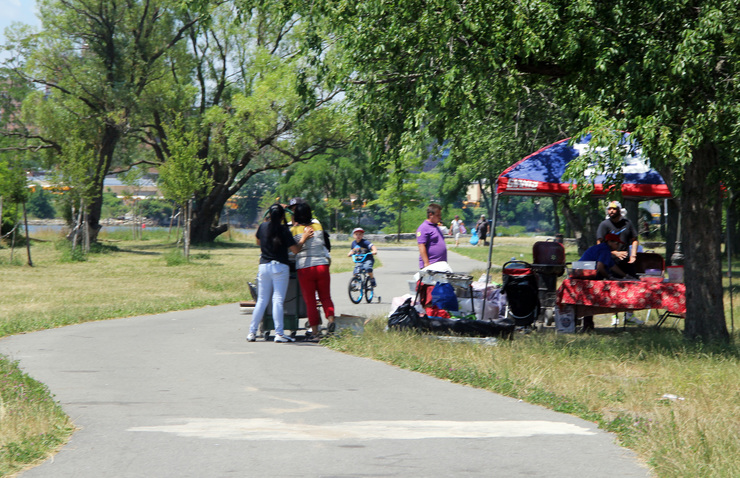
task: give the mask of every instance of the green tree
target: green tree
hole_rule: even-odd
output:
[[[118,152],[123,140],[139,130],[144,119],[142,107],[152,95],[162,91],[180,91],[176,84],[178,79],[189,82],[188,61],[177,61],[184,33],[202,17],[196,17],[184,22],[179,17],[176,0],[94,0],[90,2],[75,0],[38,0],[38,6],[43,28],[39,34],[15,37],[15,49],[26,62],[15,70],[46,91],[31,95],[25,108],[27,121],[35,126],[25,131],[28,149],[47,148],[50,166],[62,162],[62,168],[70,168],[71,172],[60,171],[60,176],[72,177],[84,171],[87,177],[84,194],[90,235],[94,241],[100,226],[104,177],[128,157]],[[172,95],[162,96],[170,100]]]
[[[382,183],[382,175],[371,174],[370,158],[359,149],[333,150],[307,163],[296,164],[286,171],[278,188],[281,197],[303,197],[312,207],[316,216],[329,221],[335,231],[351,229],[358,225],[361,218],[357,215],[362,213],[369,214],[367,203],[375,198]]]
[[[386,152],[385,156],[391,160],[386,160],[387,178],[385,185],[378,193],[378,198],[369,204],[378,205],[388,213],[394,216],[396,224],[397,241],[400,241],[400,235],[404,229],[403,217],[404,211],[417,208],[425,202],[429,202],[422,196],[420,189],[420,183],[423,178],[419,173],[424,159],[422,142],[415,138],[405,140],[405,146],[398,152]]]
[[[175,208],[172,202],[167,201],[155,198],[148,198],[139,202],[139,210],[141,215],[159,225],[168,225],[171,218]]]
[[[28,155],[24,151],[22,139],[23,124],[21,120],[21,103],[23,99],[31,90],[30,84],[14,73],[10,67],[0,66],[0,232],[0,236],[6,234],[17,225],[19,204],[17,201],[26,198],[26,177],[23,170],[28,166]],[[28,31],[19,26],[15,31]]]
[[[252,176],[242,187],[234,197],[237,207],[236,213],[242,216],[243,220],[246,224],[254,224],[259,222],[260,203],[265,196],[275,197],[277,195],[276,190],[281,179],[280,172],[273,170],[269,170]]]
[[[49,193],[39,186],[36,186],[31,194],[30,194],[27,205],[27,213],[39,219],[50,219],[55,217],[56,213]]]
[[[687,315],[685,333],[687,338],[714,341],[727,341],[720,275],[721,208],[719,179],[732,165],[737,142],[738,94],[738,37],[735,30],[740,6],[734,1],[653,0],[637,4],[629,0],[608,2],[555,0],[535,2],[482,1],[451,2],[443,0],[409,2],[399,9],[386,0],[355,2],[339,0],[322,3],[337,17],[337,30],[347,51],[358,96],[363,105],[373,104],[376,112],[392,107],[401,117],[375,115],[368,123],[382,134],[418,129],[424,122],[435,137],[446,138],[446,131],[461,117],[483,111],[493,102],[510,111],[523,89],[547,86],[579,113],[582,130],[592,131],[597,143],[614,145],[618,139],[613,130],[631,130],[652,162],[681,197],[682,226],[681,239],[686,251]]]
[[[197,193],[191,227],[193,241],[208,242],[224,232],[228,226],[219,222],[225,203],[240,190],[253,175],[269,170],[283,170],[292,164],[310,160],[334,147],[342,146],[346,141],[349,122],[338,106],[339,89],[325,81],[325,71],[333,56],[324,42],[312,29],[311,18],[303,16],[302,4],[278,1],[232,2],[197,2],[199,7],[212,9],[209,22],[199,25],[190,32],[189,43],[194,60],[195,86],[192,96],[194,105],[188,112],[189,126],[197,131],[202,141],[198,156],[208,160],[204,168],[209,180],[209,190]],[[147,142],[155,151],[160,162],[168,161],[168,139],[163,125],[171,121],[172,110],[152,108],[152,126],[147,131]],[[308,40],[315,40],[322,53],[316,56],[304,46]]]
[[[200,193],[208,194],[211,184],[205,170],[206,160],[198,155],[201,143],[195,131],[184,129],[184,123],[181,118],[176,118],[175,124],[171,127],[166,127],[165,133],[167,137],[168,160],[160,166],[159,184],[165,196],[180,206],[185,212],[185,224],[184,245],[185,257],[189,256],[191,235],[192,207],[192,201]]]
[[[104,218],[118,218],[124,216],[127,210],[127,208],[123,200],[117,197],[116,193],[110,192],[105,192],[103,195],[103,205],[101,215]]]
[[[26,181],[25,174],[12,163],[10,163],[0,156],[0,198],[2,198],[2,211],[0,211],[0,237],[8,234],[18,223],[19,206],[25,199],[26,189]]]

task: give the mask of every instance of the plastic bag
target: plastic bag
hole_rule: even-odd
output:
[[[432,291],[432,305],[440,309],[454,311],[459,311],[457,297],[454,288],[451,284],[447,283],[437,282],[437,283]]]
[[[471,233],[470,244],[473,245],[477,245],[479,241],[479,238],[478,233],[476,229],[472,229]]]
[[[388,320],[388,328],[401,330],[410,329],[418,329],[420,321],[419,315],[415,307],[411,305],[412,298],[409,298],[391,314]]]

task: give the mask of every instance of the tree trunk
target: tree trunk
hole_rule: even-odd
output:
[[[683,181],[681,207],[681,243],[685,258],[686,314],[684,336],[691,340],[699,340],[707,343],[728,341],[729,337],[724,314],[723,291],[721,278],[722,206],[720,182],[714,178],[713,172],[718,169],[719,159],[715,145],[707,144],[695,150],[691,162],[687,165]]]
[[[228,224],[219,224],[222,210],[229,197],[226,193],[222,192],[212,193],[213,193],[205,198],[194,201],[194,206],[191,214],[190,231],[190,241],[196,244],[213,242],[220,235],[228,230]]]
[[[488,195],[484,186],[483,180],[479,178],[478,181],[479,188],[480,188],[482,203],[481,207],[488,211],[488,217],[491,218],[492,216],[490,215],[491,209],[489,200]]]
[[[399,202],[398,212],[397,227],[397,237],[396,242],[400,244],[400,240],[402,229],[402,213],[403,207],[401,202]]]
[[[680,208],[679,201],[675,199],[668,199],[667,203],[668,207],[667,209],[666,228],[665,238],[666,244],[666,258],[669,262],[675,251],[675,245],[677,238],[678,230],[677,232],[678,221],[678,217],[680,213]]]
[[[639,235],[639,201],[634,199],[626,199],[622,201],[623,206],[627,212],[627,217],[637,230]]]
[[[96,197],[92,198],[87,213],[87,225],[89,237],[91,242],[97,242],[97,237],[101,227],[100,222],[102,211],[103,202],[104,182],[106,176],[110,171],[112,160],[116,147],[119,142],[121,135],[115,125],[107,124],[101,142],[102,146],[98,154],[98,159],[97,168],[94,179],[95,185]]]
[[[185,208],[185,217],[184,242],[184,253],[186,260],[189,260],[191,237],[191,233],[192,209],[192,205],[193,201],[191,199],[187,201]]]
[[[601,206],[590,200],[588,205],[584,207],[572,208],[568,198],[563,198],[561,203],[563,215],[575,238],[578,249],[578,254],[581,255],[591,246],[596,245],[596,231],[598,226],[598,222],[592,212]]]
[[[553,212],[553,218],[554,234],[557,234],[561,233],[560,216],[558,213],[558,199],[555,197],[551,197]]]

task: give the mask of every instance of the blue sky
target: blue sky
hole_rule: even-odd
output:
[[[12,22],[16,21],[28,24],[39,26],[38,20],[36,16],[36,0],[0,0],[0,36],[3,43],[5,42],[5,38],[4,31]]]

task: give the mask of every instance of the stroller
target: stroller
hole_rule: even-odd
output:
[[[538,280],[531,264],[523,261],[514,260],[504,263],[502,270],[502,291],[505,295],[506,300],[505,311],[505,318],[513,321],[516,328],[525,329],[531,328],[540,315],[540,305]]]

